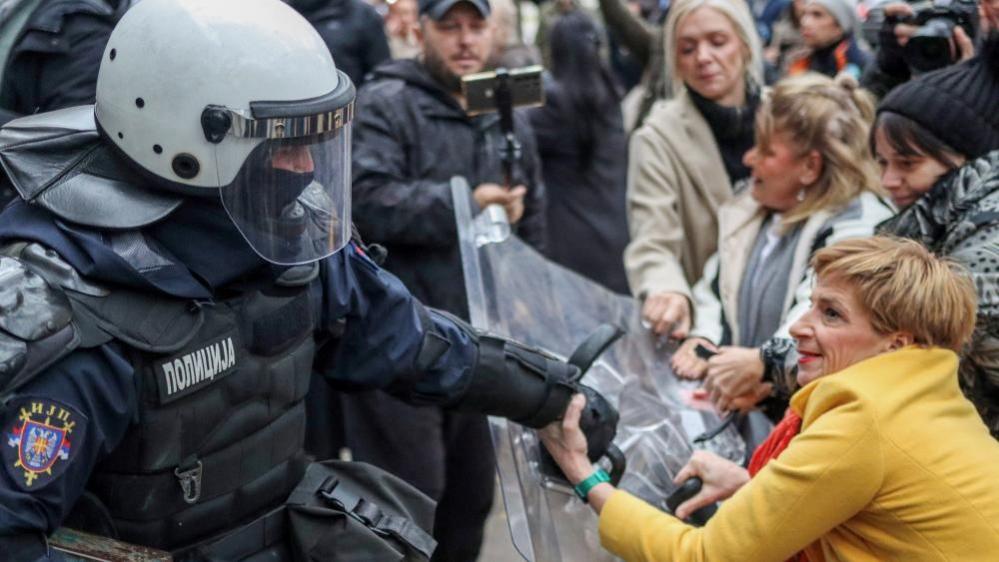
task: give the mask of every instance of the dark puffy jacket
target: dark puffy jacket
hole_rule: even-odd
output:
[[[964,353],[960,366],[960,383],[965,395],[974,403],[993,436],[999,440],[999,151],[994,151],[965,165],[941,180],[915,203],[879,227],[880,232],[917,240],[935,253],[957,261],[970,271],[978,293],[978,316],[971,346]]]
[[[389,45],[385,34],[383,21],[374,8],[362,0],[294,0],[289,3],[311,22],[327,45],[333,57],[337,68],[345,72],[358,87],[363,83],[365,76],[379,64],[390,58]]]
[[[22,115],[93,103],[95,98],[96,82],[102,54],[120,12],[118,0],[43,0],[28,20],[4,61],[5,69],[0,87],[0,109]],[[128,4],[128,0],[121,0],[122,7]]]
[[[384,266],[403,280],[407,287],[424,303],[467,317],[467,307],[449,181],[452,176],[464,176],[472,188],[483,183],[503,183],[500,154],[501,134],[496,113],[469,118],[454,98],[440,87],[418,60],[406,59],[386,62],[375,70],[373,77],[358,93],[353,144],[353,217],[365,241],[382,244],[390,251]],[[514,229],[521,238],[542,250],[546,237],[544,218],[544,190],[533,132],[524,114],[517,110],[515,114],[515,132],[523,148],[515,179],[527,186],[524,216]]]
[[[530,110],[531,123],[536,135],[547,193],[547,226],[553,234],[549,237],[548,252],[553,260],[622,294],[630,294],[623,263],[623,252],[629,240],[626,211],[627,140],[620,108],[614,101],[602,110],[604,117],[600,133],[595,138],[591,156],[585,156],[579,142],[586,117],[574,109],[563,87],[546,74],[545,87],[545,106]]]

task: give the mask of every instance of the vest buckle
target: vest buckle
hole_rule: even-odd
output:
[[[203,466],[202,461],[198,460],[192,468],[182,470],[180,466],[174,469],[174,473],[178,480],[182,490],[184,501],[188,504],[194,504],[200,499],[202,487],[202,478]]]

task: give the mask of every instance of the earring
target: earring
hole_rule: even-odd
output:
[[[803,187],[797,194],[796,197],[798,202],[803,202],[806,196],[806,191]]]

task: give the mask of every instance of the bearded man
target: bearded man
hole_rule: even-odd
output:
[[[486,69],[494,41],[488,0],[419,0],[421,55],[414,59],[388,61],[376,68],[358,95],[353,148],[353,218],[366,242],[380,244],[389,250],[383,266],[401,279],[423,303],[467,319],[468,314],[449,179],[462,175],[473,188],[474,209],[497,203],[505,208],[516,235],[541,250],[546,236],[540,167],[533,135],[525,115],[515,111],[515,133],[522,146],[522,156],[514,171],[512,185],[505,187],[500,151],[502,136],[497,114],[469,117],[464,110],[460,77]],[[356,459],[374,464],[396,473],[439,501],[434,533],[439,545],[433,560],[471,561],[476,559],[493,494],[494,462],[485,416],[447,413],[435,407],[416,408],[380,392],[340,399],[346,436],[343,443]],[[336,453],[327,449],[336,441],[322,434],[320,414],[329,410],[315,407],[309,444],[319,456]]]

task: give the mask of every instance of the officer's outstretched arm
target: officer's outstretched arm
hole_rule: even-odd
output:
[[[504,417],[526,426],[540,428],[561,417],[574,393],[581,388],[575,381],[579,374],[579,369],[544,352],[506,338],[478,332],[457,318],[438,311],[431,311],[433,315],[445,318],[467,334],[477,344],[478,352],[474,365],[470,371],[465,392],[451,403],[457,409]]]
[[[372,263],[358,245],[352,245],[324,263],[327,304],[325,312],[326,323],[342,318],[346,327],[330,354],[321,354],[320,369],[338,384],[366,388],[382,388],[410,402],[450,406],[458,409],[505,417],[530,427],[540,427],[560,417],[578,386],[573,380],[578,369],[542,352],[501,337],[483,334],[453,316],[425,308],[394,276]]]

